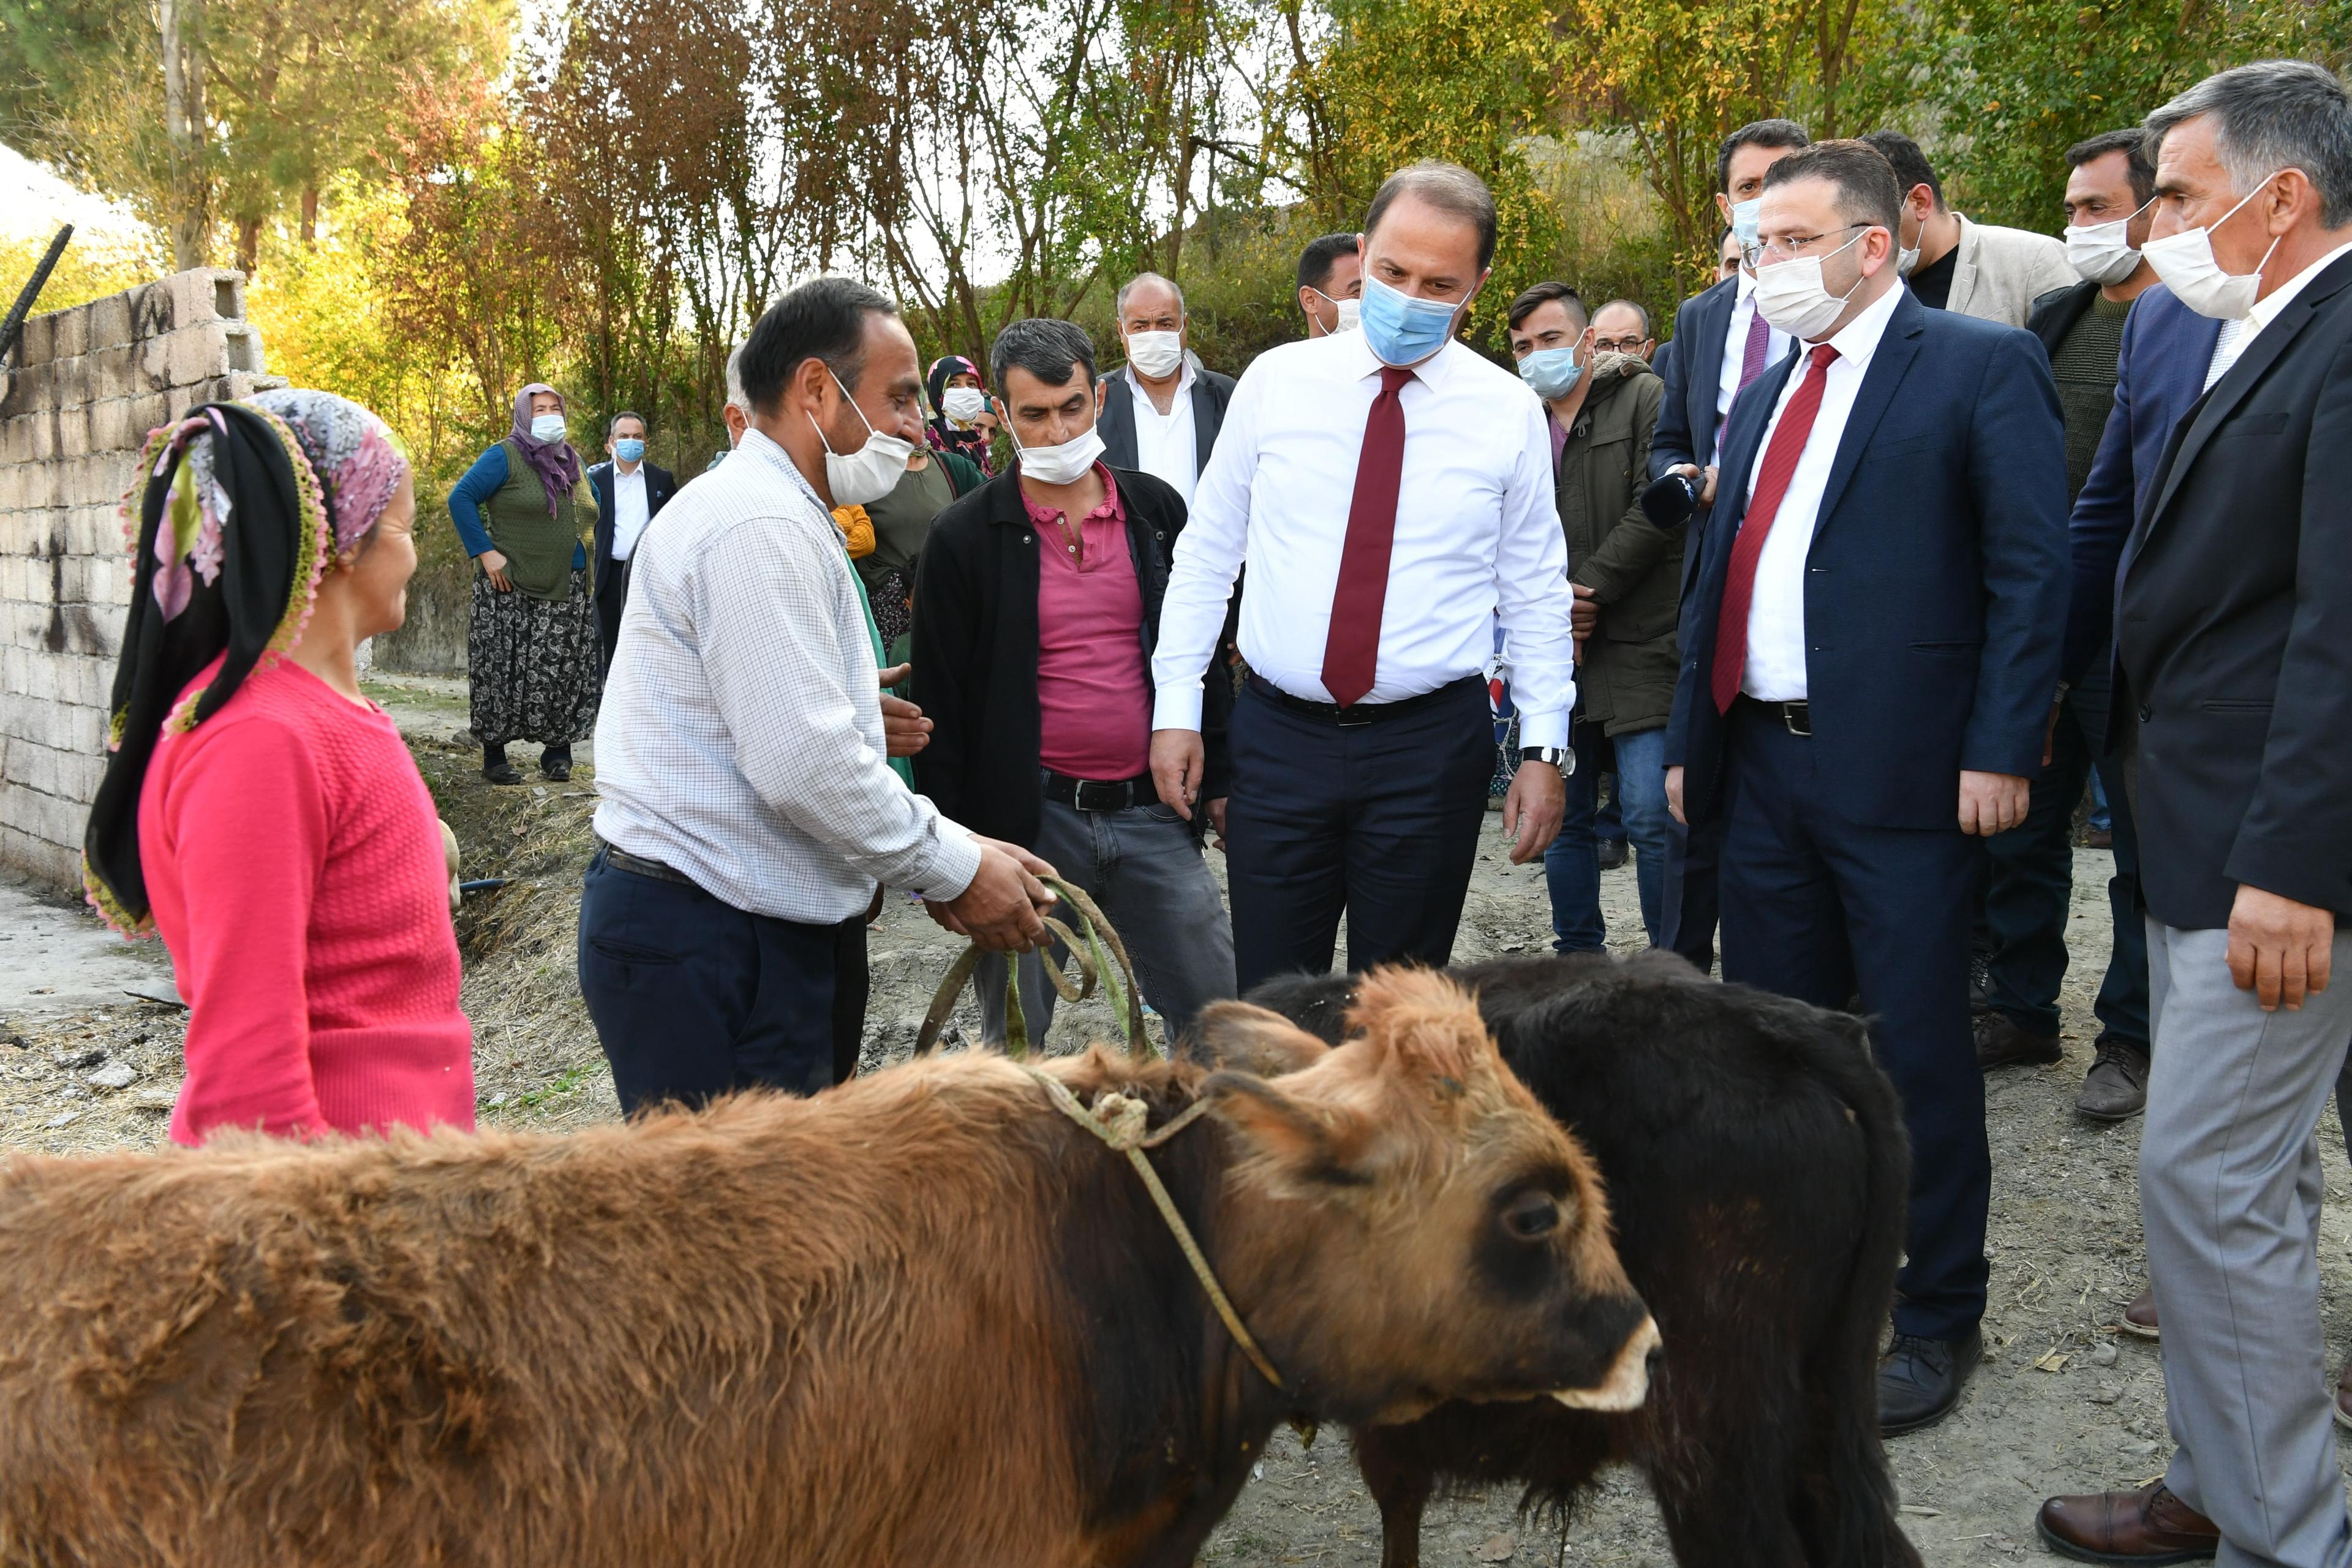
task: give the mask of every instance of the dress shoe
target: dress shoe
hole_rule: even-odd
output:
[[[1962,1338],[1943,1341],[1897,1332],[1881,1360],[1877,1376],[1877,1402],[1882,1436],[1890,1436],[1921,1429],[1940,1421],[1957,1404],[1966,1382],[1982,1356],[1981,1332],[1973,1329]]]
[[[2105,1033],[2095,1042],[2095,1058],[2077,1095],[2075,1104],[2079,1113],[2091,1120],[2107,1122],[2121,1121],[2142,1112],[2146,1105],[2149,1057],[2146,1047]]]
[[[2060,1555],[2086,1563],[2122,1564],[2172,1564],[2210,1559],[2216,1555],[2220,1539],[2217,1526],[2174,1496],[2160,1479],[2136,1490],[2055,1497],[2046,1500],[2037,1514],[2037,1531],[2045,1543]]]
[[[551,762],[541,760],[541,768],[543,776],[551,782],[560,783],[568,782],[572,776],[572,763],[568,757]]]
[[[1598,841],[1598,861],[1601,869],[1604,871],[1619,868],[1627,864],[1630,858],[1629,843],[1622,839],[1602,838]]]
[[[2120,1318],[2119,1326],[2124,1331],[2149,1340],[2160,1339],[2158,1310],[2151,1286],[2143,1289],[2125,1310]]]
[[[484,780],[495,785],[514,785],[523,783],[523,776],[520,771],[510,762],[502,759],[494,763],[487,764],[482,771]]]
[[[2018,1065],[2048,1066],[2063,1059],[2063,1048],[2056,1034],[2045,1035],[2032,1032],[2008,1015],[1996,1009],[1984,1012],[1975,1019],[1974,1031],[1978,1064],[1982,1070]]]
[[[2095,849],[2113,850],[2113,835],[2110,829],[2091,828],[2086,830],[2084,846]]]

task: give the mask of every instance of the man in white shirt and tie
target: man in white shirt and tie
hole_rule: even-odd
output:
[[[1421,163],[1389,177],[1370,206],[1362,243],[1361,331],[1286,344],[1259,356],[1241,380],[1176,552],[1156,653],[1152,765],[1161,800],[1192,808],[1202,772],[1201,687],[1237,570],[1248,564],[1239,645],[1251,671],[1231,721],[1232,789],[1223,815],[1239,988],[1289,972],[1328,972],[1344,912],[1351,970],[1388,962],[1448,963],[1483,820],[1494,745],[1484,674],[1499,611],[1526,747],[1503,813],[1516,864],[1539,858],[1560,826],[1573,659],[1564,540],[1556,511],[1545,409],[1526,384],[1455,340],[1465,312],[1487,274],[1495,246],[1495,202],[1477,176],[1451,163]]]
[[[598,502],[593,578],[603,668],[610,669],[625,605],[631,560],[646,526],[677,490],[674,475],[646,460],[647,424],[641,414],[625,409],[608,421],[607,460],[590,468],[587,477]]]
[[[1894,262],[1899,198],[1893,166],[1867,143],[1834,140],[1788,154],[1766,175],[1755,264],[1759,307],[1803,345],[1739,396],[1722,436],[1718,500],[1682,612],[1680,678],[1665,746],[1668,802],[1693,827],[1719,822],[1723,977],[1832,1008],[1859,992],[1875,1054],[1901,1095],[1912,1147],[1909,1236],[1878,1393],[1882,1429],[1891,1435],[1931,1425],[1951,1410],[1981,1351],[1990,1161],[1968,999],[1969,929],[1982,837],[2021,819],[2053,697],[2069,584],[2063,422],[2043,349],[2030,332],[1926,307],[1899,284]]]

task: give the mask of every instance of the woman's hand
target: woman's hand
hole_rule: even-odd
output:
[[[513,584],[504,571],[508,563],[507,558],[495,548],[485,552],[476,558],[482,566],[495,590],[501,593],[512,592]]]

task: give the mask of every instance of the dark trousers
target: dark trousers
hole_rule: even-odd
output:
[[[600,646],[602,671],[608,674],[615,650],[627,594],[630,560],[604,562],[604,576],[596,584],[594,603]]]
[[[2115,874],[2107,885],[2114,945],[2095,1007],[2104,1035],[2127,1041],[2146,1052],[2149,1038],[2147,953],[2145,918],[2138,906],[2136,827],[2122,784],[2120,758],[2094,758],[2107,722],[2109,691],[2104,674],[2067,696],[2053,737],[2051,763],[2032,781],[2029,816],[2018,827],[1986,841],[1991,872],[1985,902],[1990,938],[1989,1004],[2036,1035],[2055,1036],[2060,1028],[2058,998],[2069,958],[2064,938],[2072,898],[2072,816],[2095,769],[2102,775],[2111,803]]]
[[[1990,1185],[1982,1075],[1976,1065],[1968,998],[1968,948],[1977,843],[1956,828],[1906,829],[1857,826],[1822,806],[1812,741],[1793,735],[1757,705],[1741,700],[1731,714],[1727,763],[1736,778],[1722,850],[1720,876],[1724,978],[1830,1007],[1843,1007],[1858,984],[1876,1057],[1899,1091],[1913,1149],[1908,1242],[1894,1316],[1897,1331],[1947,1339],[1965,1334],[1983,1315],[1989,1270],[1983,1249]]]
[[[1236,700],[1231,726],[1232,784],[1227,809],[1228,878],[1238,989],[1244,994],[1265,979],[1297,972],[1325,973],[1330,970],[1341,913],[1347,916],[1350,970],[1399,961],[1444,965],[1450,958],[1483,821],[1494,756],[1493,723],[1483,684],[1474,678],[1449,687],[1437,700],[1409,713],[1352,727],[1284,709],[1247,684]]]
[[[1660,944],[1682,955],[1704,973],[1713,969],[1719,909],[1718,871],[1726,815],[1719,816],[1690,827],[1671,823],[1662,905]]]
[[[812,1094],[855,1073],[868,989],[864,917],[832,925],[799,923],[739,910],[697,887],[618,869],[600,847],[585,873],[577,949],[581,988],[609,1063],[624,1114],[672,1100],[692,1106],[736,1089],[761,1086]]]

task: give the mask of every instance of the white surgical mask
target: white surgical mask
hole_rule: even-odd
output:
[[[943,412],[951,421],[969,426],[988,409],[987,395],[979,387],[950,387],[944,393],[941,400]]]
[[[535,440],[544,443],[556,442],[564,439],[566,432],[566,419],[561,412],[534,416],[530,425],[530,433]]]
[[[1729,226],[1743,250],[1758,244],[1761,201],[1760,196],[1729,205]]]
[[[1906,279],[1916,269],[1923,248],[1918,246],[1902,247],[1898,244],[1896,268],[1897,275]]]
[[[2141,254],[2128,244],[2126,229],[2153,203],[2154,199],[2126,217],[2091,226],[2068,226],[2063,232],[2067,260],[2083,280],[2104,286],[2120,283],[2135,273],[2142,259]]]
[[[1041,483],[1058,486],[1075,482],[1092,468],[1105,448],[1097,429],[1092,425],[1082,434],[1059,445],[1039,447],[1024,446],[1015,433],[1013,437],[1021,472]],[[1011,431],[1009,419],[1005,427]]]
[[[1800,340],[1810,341],[1830,331],[1864,279],[1860,277],[1843,295],[1830,294],[1822,281],[1824,259],[1853,247],[1870,231],[1866,227],[1826,256],[1808,256],[1758,268],[1754,299],[1756,307],[1771,327]]]
[[[817,426],[813,415],[808,416],[824,444],[827,485],[835,506],[863,505],[888,496],[905,474],[913,444],[902,438],[875,430],[835,375],[835,382],[842,395],[869,430],[867,439],[857,451],[847,454],[834,453],[821,426]]]
[[[1318,289],[1312,289],[1320,298],[1332,306],[1338,313],[1339,323],[1325,335],[1337,335],[1360,328],[1360,299],[1337,299]]]
[[[2275,238],[2252,274],[2234,275],[2223,271],[2213,252],[2210,234],[2242,209],[2281,171],[2273,171],[2216,224],[2149,241],[2141,252],[2160,279],[2182,302],[2198,314],[2224,321],[2243,319],[2251,312],[2261,289],[2261,272],[2280,242]]]
[[[1139,331],[1128,334],[1126,341],[1130,365],[1147,377],[1157,381],[1172,374],[1182,363],[1183,354],[1181,333],[1170,331]]]

